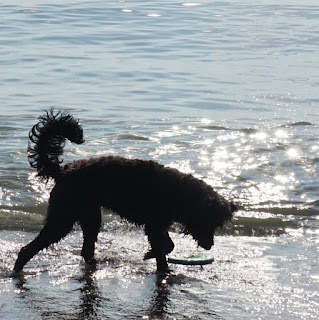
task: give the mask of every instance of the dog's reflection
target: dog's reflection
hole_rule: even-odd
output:
[[[78,290],[80,303],[79,304],[79,308],[76,308],[76,319],[80,319],[91,320],[100,319],[108,313],[105,309],[105,302],[108,300],[100,290],[98,286],[98,281],[95,276],[96,266],[86,265],[82,269],[81,275],[78,279],[80,286]],[[168,312],[170,301],[170,288],[172,284],[176,282],[175,277],[169,274],[157,274],[155,278],[155,286],[153,290],[148,293],[149,297],[149,300],[143,301],[140,307],[140,318],[150,319],[162,319],[166,318]],[[27,278],[26,280],[22,274],[15,277],[15,285],[20,293],[20,297],[26,299],[33,304],[37,304],[37,302],[33,300],[35,294],[32,289],[29,288]],[[43,306],[35,306],[35,309],[41,310]],[[126,314],[129,315],[132,310],[127,310]],[[50,312],[51,315],[56,312],[52,309]],[[67,315],[65,315],[65,319],[69,319]],[[44,314],[41,315],[45,318]],[[124,310],[120,311],[124,313]]]
[[[94,274],[97,268],[93,265],[86,265],[83,269],[83,276],[78,280],[84,285],[80,288],[81,296],[81,301],[80,308],[79,319],[94,319],[98,318],[98,309],[100,306],[101,300],[100,296],[101,296],[98,288],[94,278]]]
[[[83,267],[83,276],[78,280],[83,284],[80,290],[81,294],[81,298],[80,311],[78,315],[78,319],[99,319],[101,315],[101,302],[103,298],[94,276],[95,267]],[[171,275],[160,274],[156,274],[156,285],[153,293],[150,293],[150,301],[143,301],[144,305],[150,304],[146,310],[141,310],[141,318],[144,317],[149,320],[154,319],[163,319],[167,313],[167,308],[169,304],[170,288],[170,283],[172,282],[170,279]],[[127,315],[131,312],[128,309]]]
[[[156,279],[156,287],[153,294],[151,298],[150,305],[148,312],[148,319],[162,319],[165,315],[167,312],[167,308],[169,304],[170,298],[170,280],[171,276],[169,275],[161,274],[157,274]]]

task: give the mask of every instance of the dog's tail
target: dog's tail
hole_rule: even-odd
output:
[[[79,144],[84,143],[83,135],[83,131],[78,121],[74,119],[71,115],[65,112],[55,112],[53,107],[44,115],[39,117],[39,122],[35,125],[34,125],[29,134],[30,141],[28,147],[28,159],[31,166],[37,170],[38,176],[47,181],[51,178],[56,180],[59,176],[61,172],[60,164],[63,162],[58,157],[63,154],[63,149],[65,145],[65,140],[67,139],[74,143]]]

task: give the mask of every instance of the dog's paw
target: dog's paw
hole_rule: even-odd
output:
[[[14,270],[13,269],[9,275],[9,277],[14,278],[20,278],[21,276],[21,269],[20,271]]]
[[[155,255],[153,251],[151,250],[149,250],[144,256],[144,260],[146,260],[155,258]]]
[[[157,269],[156,271],[156,275],[157,283],[164,283],[163,280],[164,280],[169,276],[174,273],[173,272],[170,268],[166,267],[168,268],[161,269]]]

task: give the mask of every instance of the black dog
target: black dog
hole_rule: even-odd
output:
[[[62,153],[66,138],[74,143],[80,144],[84,142],[82,128],[72,116],[66,113],[56,112],[52,109],[43,116],[39,117],[39,121],[28,134],[31,141],[28,148],[28,157],[31,166],[37,169],[38,176],[45,180],[53,178],[56,183],[50,195],[47,216],[45,224],[38,236],[30,243],[21,249],[14,267],[14,273],[21,271],[26,263],[41,250],[60,240],[70,232],[75,222],[79,222],[83,232],[84,240],[81,254],[87,263],[95,263],[94,256],[95,243],[101,226],[101,207],[109,208],[127,220],[138,225],[143,225],[152,249],[145,255],[145,259],[156,258],[157,270],[163,272],[167,270],[166,255],[173,250],[174,244],[169,236],[168,231],[173,222],[180,222],[184,227],[186,232],[192,235],[199,245],[207,250],[212,247],[215,228],[223,226],[225,222],[231,219],[236,206],[215,192],[213,188],[189,174],[185,174],[152,161],[109,156],[76,161],[62,166],[59,157]]]

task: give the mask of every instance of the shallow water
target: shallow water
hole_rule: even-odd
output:
[[[241,1],[211,2],[158,1],[154,2],[120,1],[68,1],[58,4],[35,0],[24,4],[10,1],[1,3],[0,40],[0,319],[313,319],[319,314],[319,258],[318,169],[319,160],[318,126],[319,120],[317,86],[319,7],[314,0],[305,4],[295,1],[259,1],[257,5]],[[214,264],[203,267],[171,266],[173,273],[164,279],[156,277],[154,262],[141,260],[148,247],[143,231],[118,220],[106,212],[97,248],[98,265],[94,271],[83,264],[80,257],[82,235],[77,228],[60,243],[32,259],[19,280],[9,278],[19,248],[35,237],[42,226],[51,185],[40,184],[27,162],[26,152],[28,132],[40,114],[52,105],[67,110],[79,118],[84,128],[86,143],[80,146],[66,145],[65,162],[81,158],[111,154],[155,160],[203,179],[227,198],[240,202],[242,207],[231,224],[217,236],[212,252],[215,258]],[[198,250],[192,239],[179,235],[174,228],[171,233],[178,252],[190,252]]]
[[[313,253],[318,247],[317,235],[302,236],[303,241],[298,237],[219,237],[214,250],[215,261],[212,265],[191,267],[171,265],[172,273],[164,279],[157,278],[154,272],[155,265],[152,261],[144,262],[141,255],[147,248],[142,231],[136,230],[121,230],[101,233],[97,254],[98,262],[96,271],[84,266],[79,257],[79,244],[81,236],[78,232],[74,232],[59,244],[38,256],[30,262],[21,279],[8,280],[6,270],[0,280],[2,284],[2,319],[11,319],[108,319],[231,319],[235,318],[248,319],[256,318],[263,319],[315,319],[318,309],[318,280],[317,267],[318,259],[313,260]],[[12,232],[2,231],[1,255],[10,257],[9,261],[12,265],[14,255],[21,245],[33,237],[32,233],[19,232],[20,243]],[[172,234],[180,253],[196,249],[191,239]],[[7,269],[6,264],[2,269]]]

